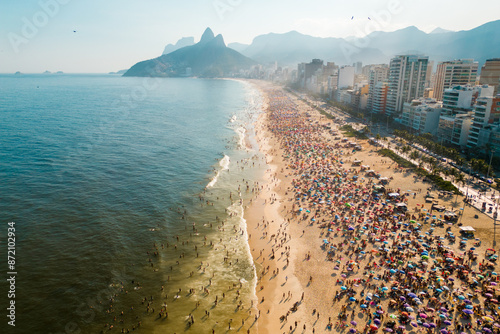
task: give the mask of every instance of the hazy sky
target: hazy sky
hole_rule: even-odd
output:
[[[128,68],[138,61],[160,56],[166,43],[175,43],[180,37],[193,36],[197,42],[205,28],[210,26],[216,35],[221,33],[227,43],[238,42],[249,44],[255,36],[271,32],[280,33],[296,30],[302,33],[322,37],[335,37],[362,36],[378,27],[384,31],[392,31],[412,25],[428,33],[437,27],[451,30],[468,30],[490,21],[500,19],[500,0],[485,0],[474,2],[462,0],[242,0],[99,0],[0,0],[0,73],[11,73],[17,71],[28,73],[51,71],[102,73]]]

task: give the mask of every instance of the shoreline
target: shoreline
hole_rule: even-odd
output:
[[[276,140],[267,129],[269,97],[261,83],[252,82],[264,97],[263,111],[260,115],[255,125],[255,134],[261,153],[265,155],[268,168],[264,176],[262,190],[245,209],[245,216],[249,236],[249,243],[257,275],[256,294],[257,298],[258,320],[256,324],[257,333],[268,334],[278,333],[288,330],[289,321],[279,322],[280,317],[287,314],[295,303],[299,303],[298,309],[293,315],[302,328],[304,322],[297,319],[306,319],[305,308],[299,306],[303,304],[302,295],[304,291],[302,284],[295,274],[296,250],[299,245],[296,238],[291,237],[291,227],[284,207],[287,200],[286,191],[290,186],[290,182],[282,172],[285,168],[283,159],[281,157],[279,145]],[[309,322],[306,327],[310,326]]]
[[[265,156],[269,168],[264,175],[263,189],[245,208],[249,244],[257,275],[256,294],[258,299],[257,306],[260,315],[253,329],[256,333],[309,333],[329,331],[342,331],[337,316],[342,310],[342,305],[335,298],[340,290],[339,280],[344,281],[344,273],[356,280],[369,276],[360,270],[367,262],[367,257],[356,257],[360,267],[350,272],[338,269],[350,257],[336,251],[338,265],[326,256],[322,240],[326,240],[330,243],[343,242],[344,236],[332,235],[334,231],[325,233],[321,226],[332,220],[330,214],[321,209],[311,214],[298,213],[294,203],[292,180],[300,178],[300,170],[288,168],[287,164],[293,162],[283,159],[283,151],[278,138],[267,129],[270,124],[269,116],[271,99],[269,95],[270,83],[249,81],[260,90],[264,98],[263,111],[255,125],[255,134],[260,150]],[[413,196],[407,196],[407,204],[413,214],[421,218],[422,228],[429,232],[429,221],[424,212],[431,206],[424,201],[425,190],[436,192],[433,187],[426,184],[412,173],[399,169],[393,161],[379,155],[367,141],[362,141],[362,152],[339,154],[349,171],[358,173],[350,164],[356,159],[361,159],[386,176],[395,177],[388,187],[393,188],[408,189]],[[477,247],[480,258],[484,250],[491,245],[492,220],[482,216],[475,218],[476,212],[464,206],[462,221],[465,225],[472,225],[476,230],[476,237],[481,237],[482,245]],[[310,114],[311,123],[315,120],[320,126],[333,123],[289,93],[285,93],[299,111],[302,122],[306,119],[306,114]],[[441,205],[458,210],[461,202],[454,198],[439,199]],[[356,290],[371,288],[367,284],[355,283]],[[333,142],[333,137],[325,136],[325,143]],[[332,206],[332,212],[341,212],[340,207]],[[296,302],[297,308],[294,312],[290,310]],[[281,92],[283,88],[271,87]],[[452,245],[452,249],[459,251],[458,247]],[[452,231],[459,230],[455,224]],[[363,311],[358,317],[362,318]]]

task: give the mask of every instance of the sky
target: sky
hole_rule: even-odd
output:
[[[217,34],[223,34],[226,43],[236,42],[250,44],[254,37],[272,32],[283,33],[294,30],[304,34],[320,37],[360,37],[374,30],[393,31],[410,26],[414,26],[427,33],[438,27],[452,31],[468,30],[488,22],[500,19],[500,0],[484,0],[477,2],[462,0],[247,0],[99,0],[0,0],[0,73],[34,73],[62,71],[66,73],[105,73],[129,68],[136,62],[160,56],[166,44],[174,44],[182,37],[194,36],[196,42],[208,26]]]

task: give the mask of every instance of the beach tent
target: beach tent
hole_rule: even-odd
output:
[[[406,211],[408,209],[406,204],[404,203],[399,203],[395,204],[396,209],[402,211]]]
[[[445,211],[445,207],[443,206],[433,204],[432,207],[433,209],[438,211],[441,212]]]
[[[475,229],[473,227],[469,226],[464,226],[460,227],[460,233],[462,237],[467,238],[473,238],[474,236]]]
[[[451,211],[448,211],[444,213],[444,216],[445,220],[450,221],[456,221],[458,218],[457,214]]]
[[[385,187],[378,185],[374,185],[373,188],[373,192],[376,193],[385,193],[386,191]]]
[[[373,170],[368,170],[367,172],[366,170],[366,175],[371,176],[375,176],[376,174],[377,173]]]
[[[389,179],[386,177],[380,177],[379,180],[380,183],[383,184],[387,184]]]

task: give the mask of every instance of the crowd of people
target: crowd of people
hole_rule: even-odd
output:
[[[337,276],[332,309],[337,311],[329,317],[328,330],[367,333],[381,331],[402,333],[423,331],[429,333],[500,333],[500,324],[497,281],[494,258],[486,257],[489,250],[476,239],[457,236],[458,228],[456,223],[440,221],[422,213],[421,207],[407,208],[408,199],[414,194],[390,185],[381,184],[378,173],[371,171],[367,174],[363,167],[355,163],[357,150],[346,143],[342,137],[334,137],[327,126],[299,108],[286,92],[278,89],[269,92],[268,128],[279,142],[284,159],[293,179],[292,186],[293,206],[291,224],[302,224],[321,229],[321,238],[318,242],[331,266],[331,272]],[[385,178],[383,183],[391,182]]]

